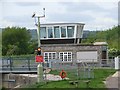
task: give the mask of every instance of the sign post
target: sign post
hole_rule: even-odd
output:
[[[38,82],[44,81],[43,80],[43,70],[42,63],[44,60],[43,61],[43,56],[41,56],[37,55],[36,57],[35,55],[35,61],[41,64],[38,64],[37,69],[38,78]]]
[[[38,64],[37,68],[38,80],[36,81],[40,82],[43,82],[43,68],[41,63],[39,64]]]
[[[32,15],[32,19],[34,16],[35,20],[37,17],[38,21],[38,25],[37,22],[35,25],[39,28],[37,29],[38,43],[38,56],[36,56],[36,61],[41,63],[37,66],[38,82],[38,83],[42,81],[43,81],[43,68],[41,62],[43,62],[43,57],[41,53],[41,50],[40,45],[41,47],[40,38],[40,18],[46,17],[45,16],[45,8],[43,8],[44,12],[44,15],[42,16],[36,16],[35,13]]]
[[[39,63],[37,67],[38,80],[36,81],[41,82],[43,82],[43,72],[44,74],[43,69],[42,62],[44,62],[43,56],[39,55],[41,56],[38,55],[36,56],[35,57],[35,61]]]

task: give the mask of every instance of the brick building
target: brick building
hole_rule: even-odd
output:
[[[43,53],[45,61],[48,63],[52,60],[63,60],[60,62],[65,63],[71,63],[76,62],[78,63],[82,61],[83,62],[95,62],[106,63],[106,61],[104,60],[103,62],[103,59],[106,59],[108,58],[107,47],[107,43],[103,42],[98,42],[91,44],[82,44],[81,41],[82,40],[84,24],[82,23],[52,23],[50,24],[41,24],[40,33],[41,42],[41,46]]]

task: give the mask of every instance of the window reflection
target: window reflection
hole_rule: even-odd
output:
[[[53,26],[55,27],[41,27],[40,30],[41,28],[40,33],[41,38],[64,38],[69,37],[67,38],[71,37],[74,37],[74,31],[75,27],[73,26],[59,26],[61,27],[57,26]]]
[[[41,38],[46,38],[47,36],[46,31],[46,27],[41,27],[40,30],[41,28],[40,33]]]
[[[65,27],[61,27],[61,37],[66,37],[66,28]]]
[[[52,27],[48,27],[48,38],[53,38],[53,34]]]
[[[74,26],[68,26],[67,29],[68,37],[73,37],[74,35]]]
[[[57,27],[54,27],[54,37],[56,38],[60,38],[60,35],[59,26],[55,26]]]

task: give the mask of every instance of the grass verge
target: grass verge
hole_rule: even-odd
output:
[[[94,78],[88,79],[76,79],[76,76],[72,76],[76,74],[74,74],[69,72],[67,72],[67,77],[70,78],[70,80],[66,80],[56,81],[50,81],[45,84],[46,83],[38,83],[34,85],[33,85],[29,87],[36,88],[106,88],[105,84],[102,82],[105,81],[106,78],[111,75],[115,73],[115,70],[113,69],[95,69],[94,72]],[[50,72],[52,74],[59,75],[59,71],[55,70],[54,70]],[[77,81],[79,83],[75,84],[70,84],[71,79],[73,81],[73,82]],[[89,84],[86,83],[89,81]]]

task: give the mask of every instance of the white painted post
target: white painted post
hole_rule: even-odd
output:
[[[49,63],[49,68],[51,68],[52,61],[50,59],[48,63]]]
[[[115,57],[115,69],[120,69],[119,62],[119,58],[117,57]]]
[[[43,82],[43,68],[41,62],[37,67],[37,71],[38,79],[38,83],[41,82]]]

